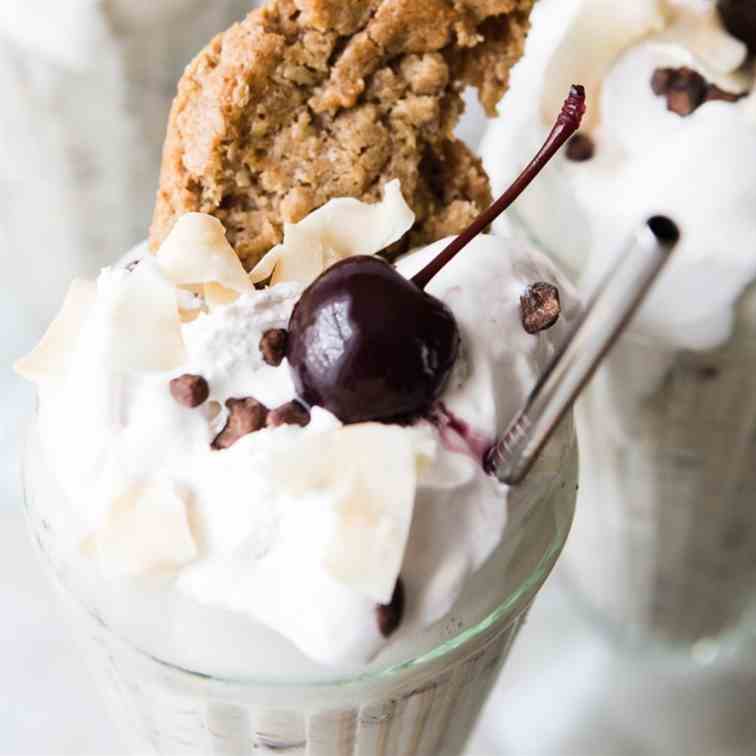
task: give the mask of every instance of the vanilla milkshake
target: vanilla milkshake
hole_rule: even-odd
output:
[[[627,233],[642,218],[659,211],[675,219],[683,232],[679,252],[639,313],[637,321],[595,379],[576,411],[581,452],[580,499],[584,508],[567,559],[570,581],[586,603],[624,637],[660,638],[686,648],[697,642],[740,635],[756,600],[756,523],[753,512],[756,482],[753,466],[756,411],[753,369],[756,322],[753,288],[756,272],[756,97],[753,91],[756,20],[747,3],[650,0],[631,4],[587,0],[568,3],[543,2],[536,19],[530,48],[505,103],[507,116],[491,126],[483,144],[484,159],[496,189],[517,171],[528,144],[542,138],[560,81],[583,77],[588,89],[589,113],[583,128],[519,204],[516,213],[531,235],[588,286],[595,285],[614,260]]]
[[[220,221],[198,213],[183,216],[154,256],[141,247],[93,281],[76,280],[42,343],[16,367],[36,384],[40,399],[24,466],[32,531],[130,743],[137,753],[246,753],[251,748],[286,748],[302,754],[458,754],[535,595],[561,550],[573,516],[575,463],[571,425],[567,422],[523,485],[512,490],[484,472],[481,458],[509,422],[570,330],[579,310],[576,296],[550,261],[526,244],[481,236],[434,277],[419,302],[431,304],[427,324],[397,321],[394,350],[404,356],[403,336],[423,339],[421,378],[443,371],[443,380],[419,399],[424,409],[390,420],[391,409],[366,409],[345,390],[346,378],[312,401],[315,366],[303,372],[299,327],[323,276],[357,266],[356,282],[394,269],[375,255],[401,238],[415,220],[395,181],[375,205],[337,198],[286,229],[285,238],[247,275],[227,241]],[[355,305],[336,300],[317,311],[318,360],[329,362],[338,339],[352,339]],[[405,282],[437,257],[445,242],[404,255],[390,275]],[[526,293],[537,283],[554,289],[549,321],[539,324]],[[409,357],[386,365],[377,403],[405,378]],[[375,317],[395,317],[384,299]]]

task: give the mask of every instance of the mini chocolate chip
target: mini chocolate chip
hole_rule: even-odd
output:
[[[566,148],[566,157],[570,160],[577,162],[584,162],[590,160],[595,155],[595,144],[592,138],[586,134],[576,133],[568,142]]]
[[[675,69],[669,68],[658,68],[653,73],[651,81],[651,87],[653,91],[657,96],[666,95],[669,90],[670,86],[675,74]]]
[[[202,376],[189,374],[185,374],[170,381],[170,392],[174,399],[180,404],[189,408],[194,408],[203,404],[207,399],[209,395],[209,387],[207,381]]]
[[[288,331],[284,329],[269,329],[262,336],[259,347],[265,362],[272,366],[279,366],[286,354],[288,339]]]
[[[689,116],[704,102],[707,88],[707,82],[701,74],[687,67],[683,67],[675,71],[666,94],[667,98],[667,109],[682,117]]]
[[[140,258],[132,261],[126,265],[126,269],[128,272],[132,272],[139,264],[141,262]]]
[[[733,93],[722,89],[715,84],[709,84],[705,97],[705,102],[717,101],[721,101],[729,103],[735,103],[747,95],[744,94]]]
[[[751,54],[756,54],[756,3],[752,0],[718,0],[718,8],[726,29],[734,36],[744,42],[748,47]]]
[[[231,411],[228,420],[224,428],[212,443],[212,448],[218,450],[227,449],[243,437],[265,427],[268,410],[264,405],[252,397],[241,399],[230,399],[226,401],[226,407]]]
[[[682,117],[688,116],[694,113],[703,100],[699,100],[695,93],[687,89],[674,89],[667,92],[667,109],[672,112]]]
[[[297,425],[303,427],[307,426],[310,421],[310,412],[300,403],[296,401],[291,401],[276,408],[270,411],[266,421],[267,427],[278,427],[284,425]]]
[[[690,115],[706,102],[719,101],[734,103],[746,95],[729,92],[712,83],[707,82],[701,74],[685,66],[678,69],[668,68],[656,69],[652,77],[651,86],[656,95],[666,97],[668,110],[684,117]]]
[[[395,632],[401,623],[404,614],[405,598],[403,582],[401,578],[398,578],[390,603],[386,605],[377,605],[376,610],[377,619],[379,630],[384,637],[388,638]]]
[[[523,328],[530,334],[534,334],[552,327],[557,321],[561,312],[560,298],[558,289],[549,283],[538,282],[528,287],[521,299],[521,311]]]

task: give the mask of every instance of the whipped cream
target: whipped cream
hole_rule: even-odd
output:
[[[557,97],[566,81],[586,81],[590,116],[584,133],[593,141],[593,158],[573,161],[563,151],[519,201],[516,212],[530,231],[554,256],[582,277],[587,286],[597,282],[620,253],[634,230],[649,216],[660,213],[671,216],[682,229],[681,245],[638,315],[633,329],[656,342],[674,348],[707,349],[723,343],[731,333],[736,302],[756,276],[756,96],[752,64],[747,61],[747,47],[725,31],[713,3],[651,0],[619,5],[611,0],[585,0],[581,2],[544,2],[537,9],[527,55],[513,77],[513,88],[503,104],[502,116],[489,128],[481,151],[496,191],[505,187],[549,130]],[[650,82],[657,69],[690,67],[707,81],[740,98],[737,102],[707,101],[683,117],[668,109],[666,97],[654,93]]]
[[[127,258],[130,264],[104,269],[96,282],[76,281],[60,314],[36,349],[16,367],[38,385],[39,399],[38,431],[44,453],[66,498],[52,523],[71,560],[81,560],[107,583],[149,585],[152,580],[202,605],[229,611],[276,632],[322,665],[365,665],[387,645],[376,618],[377,606],[389,604],[400,576],[407,604],[401,633],[417,632],[446,615],[460,596],[469,577],[485,563],[503,540],[510,514],[509,490],[482,470],[481,453],[505,428],[568,331],[577,307],[572,291],[547,259],[523,244],[481,235],[431,282],[427,290],[444,301],[456,316],[463,339],[462,355],[433,415],[408,426],[368,423],[346,426],[324,408],[310,407],[308,424],[262,427],[245,435],[228,448],[212,448],[234,410],[227,400],[251,398],[273,410],[297,399],[287,361],[272,365],[259,348],[267,331],[286,328],[294,306],[313,273],[312,260],[295,264],[309,249],[321,268],[355,250],[371,255],[402,237],[413,221],[396,182],[387,186],[383,202],[370,206],[351,200],[335,200],[287,230],[283,244],[266,263],[279,282],[255,289],[228,245],[218,221],[208,216],[186,215],[154,258],[143,247]],[[559,286],[563,314],[552,329],[528,335],[521,324],[520,297],[537,280]],[[199,376],[207,383],[207,399],[192,408],[171,395],[170,381],[183,376]],[[443,248],[444,241],[405,256],[397,267],[410,277]]]

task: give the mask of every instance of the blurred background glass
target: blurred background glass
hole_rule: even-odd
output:
[[[661,654],[675,650],[709,662],[734,650],[740,641],[752,642],[756,599],[756,476],[753,463],[756,452],[753,355],[755,318],[756,232],[753,209],[756,199],[756,94],[753,90],[756,47],[756,4],[747,0],[649,0],[628,5],[609,0],[543,0],[538,5],[525,59],[518,68],[496,124],[486,135],[481,151],[495,187],[500,189],[549,128],[553,82],[581,81],[588,85],[588,111],[581,131],[512,210],[546,251],[586,287],[599,278],[638,221],[659,211],[671,216],[681,228],[682,244],[634,323],[597,374],[576,409],[581,465],[577,521],[565,557],[578,600],[619,639],[644,649],[659,642]],[[658,83],[665,75],[698,82],[701,94],[683,93],[684,103]],[[738,8],[753,15],[735,17],[726,8]]]

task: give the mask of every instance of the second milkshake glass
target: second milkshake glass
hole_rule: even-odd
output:
[[[582,515],[577,519],[574,538],[566,554],[566,574],[583,603],[611,623],[614,632],[635,642],[655,638],[692,652],[701,662],[711,660],[723,646],[747,636],[756,597],[756,375],[751,366],[756,362],[756,287],[752,286],[739,303],[735,328],[729,341],[718,349],[697,352],[671,349],[646,337],[630,333],[621,340],[576,408],[581,457],[580,492]]]
[[[756,362],[756,284],[752,284],[741,297],[730,340],[717,349],[698,351],[676,349],[631,326],[606,359],[574,407],[580,454],[578,509],[573,535],[565,551],[562,574],[578,604],[616,641],[640,649],[679,651],[705,664],[751,639],[756,603],[756,373],[749,367]],[[531,234],[521,218],[515,217],[514,233]],[[545,249],[558,262],[565,264],[556,251]],[[577,281],[579,272],[565,268]]]
[[[486,135],[481,151],[496,191],[520,165],[519,151],[549,126],[550,91],[561,78],[587,80],[589,117],[583,133],[514,210],[529,234],[577,280],[595,281],[628,230],[642,217],[662,212],[680,225],[682,241],[677,258],[638,320],[620,340],[575,408],[581,460],[578,518],[565,558],[565,574],[580,604],[614,636],[639,648],[676,649],[706,662],[747,636],[756,599],[756,455],[756,380],[752,366],[756,351],[754,184],[756,136],[753,125],[753,53],[742,43],[747,28],[734,37],[722,24],[715,3],[619,3],[614,0],[542,0],[524,60],[515,73],[505,109]],[[729,102],[693,98],[681,109],[674,87],[689,74],[715,99],[718,89],[708,79],[730,89]],[[666,74],[680,78],[666,90],[660,79]]]

